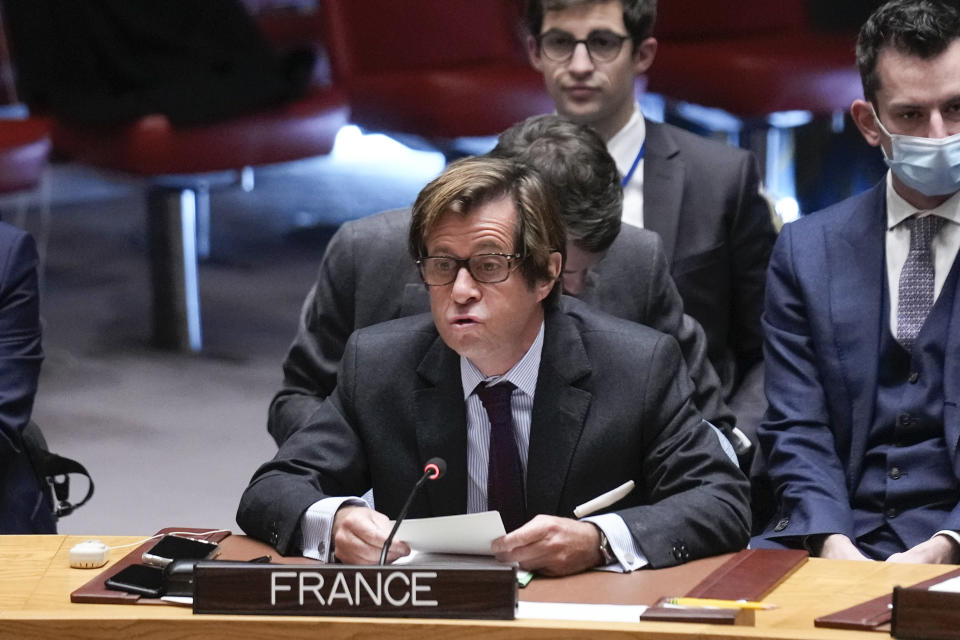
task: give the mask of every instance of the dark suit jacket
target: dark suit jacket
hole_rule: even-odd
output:
[[[573,507],[632,478],[638,488],[614,506],[654,568],[742,548],[746,542],[749,519],[746,479],[723,452],[713,431],[702,421],[689,400],[691,386],[674,339],[659,332],[594,311],[578,300],[563,298],[564,309],[548,312],[532,417],[526,486],[529,517],[539,513],[571,517]],[[428,313],[360,329],[348,340],[335,391],[281,447],[276,457],[257,471],[242,498],[236,520],[247,533],[275,545],[283,553],[295,552],[301,516],[311,503],[328,496],[360,495],[372,487],[378,510],[395,518],[427,459],[437,455],[447,460],[448,472],[442,481],[430,484],[409,510],[411,518],[465,513],[467,505],[467,446],[466,417],[458,355],[442,342]]]
[[[330,241],[321,264],[318,279],[303,305],[298,331],[284,363],[284,384],[270,406],[268,428],[278,445],[305,423],[323,398],[336,386],[337,370],[347,339],[355,329],[429,310],[429,297],[406,246],[411,211],[407,209],[385,212],[343,224]],[[706,339],[698,323],[683,313],[683,304],[670,277],[660,241],[654,233],[626,225],[594,272],[582,297],[598,309],[673,335],[678,341],[695,386],[694,401],[704,417],[723,431],[730,428],[735,420],[721,398],[720,382],[707,359]]]
[[[886,277],[884,236],[886,223],[885,182],[869,191],[783,227],[770,263],[764,319],[767,398],[771,404],[758,434],[780,502],[780,513],[762,535],[769,539],[837,531],[854,540],[850,498],[861,469],[874,410],[881,332],[889,321],[883,312],[882,294]],[[944,373],[944,434],[953,462],[954,473],[960,478],[960,460],[957,449],[960,438],[960,332],[952,327],[947,336]],[[960,504],[943,524],[943,529],[960,529]],[[956,295],[951,318],[960,318],[960,295]]]
[[[30,420],[42,359],[36,266],[37,254],[33,240],[24,231],[0,222],[0,533],[55,533],[51,506],[44,496],[29,459],[24,452],[21,434]]]
[[[737,426],[752,437],[765,408],[762,377],[762,333],[760,324],[766,268],[776,234],[772,224],[769,205],[759,192],[759,176],[755,158],[747,152],[700,137],[669,125],[646,121],[646,147],[644,163],[644,226],[660,235],[673,277],[684,303],[684,310],[702,325],[707,337],[709,357],[722,382],[726,400],[737,417]]]

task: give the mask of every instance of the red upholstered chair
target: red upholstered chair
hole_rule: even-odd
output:
[[[241,171],[249,167],[322,155],[331,151],[336,133],[349,119],[345,93],[332,86],[316,86],[304,97],[285,105],[210,125],[177,127],[161,116],[148,116],[128,126],[114,127],[79,126],[57,121],[52,137],[57,151],[82,162],[146,178],[148,186],[148,234],[153,295],[153,340],[159,347],[198,351],[202,348],[199,285],[197,275],[199,223],[199,251],[202,256],[206,236],[202,228],[209,215],[208,186],[227,172]],[[320,39],[317,16],[307,14],[301,17]]]
[[[540,75],[527,64],[518,34],[517,2],[511,0],[323,0],[327,46],[334,79],[349,91],[352,122],[369,129],[417,135],[430,140],[492,135],[529,116],[553,111],[554,107]]]
[[[772,112],[802,110],[824,115],[847,109],[853,100],[862,96],[854,58],[854,37],[848,34],[829,34],[813,32],[807,25],[804,0],[743,0],[733,5],[702,0],[672,0],[661,3],[655,35],[661,44],[649,76],[649,90],[684,101],[720,108],[745,118],[761,118]]]
[[[43,179],[51,148],[50,125],[46,119],[26,117],[26,110],[19,102],[14,80],[13,68],[5,33],[0,20],[0,106],[0,110],[5,114],[0,120],[0,195],[18,194],[17,215],[13,223],[25,228],[29,191],[46,184]],[[36,236],[37,246],[40,257],[38,273],[42,287],[49,223],[49,191],[43,188],[41,195],[40,232]]]
[[[0,120],[0,195],[34,188],[39,184],[46,166],[51,146],[49,125],[46,120],[38,118]]]
[[[851,34],[827,34],[813,31],[808,24],[804,0],[742,0],[734,4],[703,0],[671,0],[660,4],[655,34],[660,44],[656,59],[649,73],[648,89],[673,100],[722,109],[741,119],[747,129],[768,129],[768,114],[796,110],[808,112],[814,116],[827,116],[846,111],[853,100],[862,96],[854,55],[855,36]],[[763,159],[765,148],[761,145],[755,148]]]
[[[27,214],[31,193],[40,187],[40,229],[35,235],[39,257],[37,270],[40,284],[43,288],[50,215],[50,207],[48,182],[43,179],[51,148],[50,127],[46,120],[38,118],[13,119],[0,119],[0,195],[14,194],[17,201],[15,218],[5,220],[23,228],[27,228]]]

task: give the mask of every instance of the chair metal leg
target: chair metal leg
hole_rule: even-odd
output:
[[[51,177],[49,167],[41,175],[39,186],[40,197],[39,230],[35,237],[37,245],[39,258],[37,271],[38,275],[38,286],[41,296],[45,295],[45,275],[50,234],[52,226],[51,200],[52,194]]]
[[[197,193],[192,189],[178,189],[155,186],[148,191],[148,234],[153,295],[153,330],[154,342],[158,347],[183,351],[199,352],[202,347],[201,321],[197,261]]]
[[[207,260],[210,256],[211,249],[210,236],[210,194],[208,185],[203,184],[197,186],[194,190],[196,197],[196,236],[197,254],[198,260],[202,261]]]

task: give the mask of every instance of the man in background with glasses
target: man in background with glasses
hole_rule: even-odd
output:
[[[656,0],[529,0],[527,9],[528,49],[532,65],[542,73],[559,114],[594,128],[603,138],[618,167],[624,187],[623,222],[657,232],[661,236],[673,277],[688,313],[700,322],[706,332],[710,358],[723,384],[724,397],[737,417],[737,426],[753,437],[765,407],[762,379],[762,336],[760,321],[766,266],[775,237],[768,204],[760,194],[757,162],[748,152],[710,141],[668,125],[651,122],[642,116],[635,98],[635,79],[653,65],[658,43],[652,36],[656,12]],[[629,272],[599,285],[617,291]],[[621,316],[617,308],[607,311]]]
[[[750,528],[746,481],[691,401],[691,385],[675,340],[665,334],[591,310],[581,301],[561,296],[558,285],[566,242],[564,226],[538,173],[511,160],[481,156],[456,162],[421,192],[413,208],[409,234],[409,251],[428,290],[431,311],[359,330],[348,339],[334,392],[256,473],[241,501],[237,521],[248,534],[271,542],[280,552],[360,564],[376,562],[395,518],[428,459],[438,455],[447,461],[447,474],[412,504],[409,515],[423,517],[498,510],[508,533],[491,544],[498,559],[551,575],[564,575],[603,565],[628,571],[646,566],[658,568],[742,548]],[[635,488],[600,515],[574,520],[573,508],[632,479]],[[357,498],[371,488],[376,498],[376,511]],[[391,547],[390,560],[410,550],[401,540]]]

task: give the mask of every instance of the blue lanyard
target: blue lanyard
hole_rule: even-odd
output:
[[[630,181],[640,161],[644,157],[645,149],[645,140],[644,140],[636,157],[630,169],[622,179],[621,185],[624,189]]]

